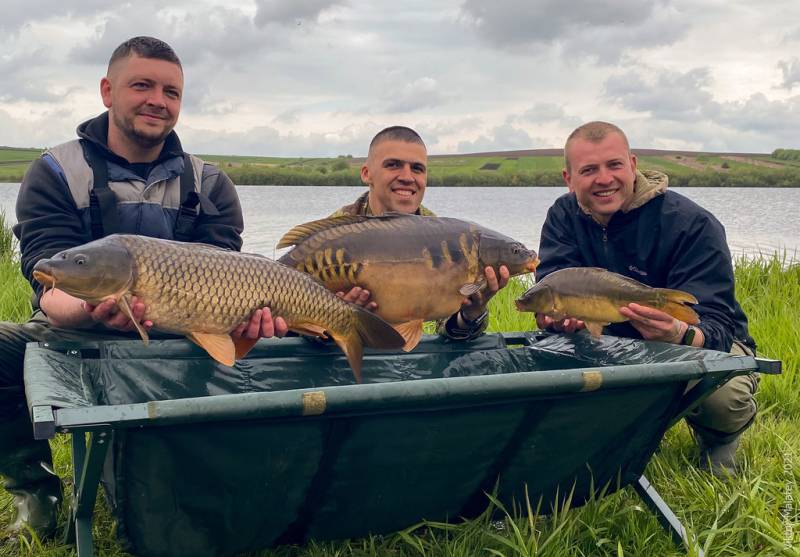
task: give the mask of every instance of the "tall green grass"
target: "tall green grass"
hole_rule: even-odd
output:
[[[800,411],[798,365],[800,350],[800,266],[777,254],[736,260],[737,296],[751,319],[751,330],[763,355],[784,360],[784,374],[778,377],[764,376],[757,396],[761,411],[753,427],[743,436],[740,454],[743,468],[737,478],[718,480],[696,468],[697,453],[687,427],[681,423],[668,432],[646,470],[647,476],[678,515],[709,556],[800,556]],[[676,546],[630,487],[576,509],[561,508],[550,514],[549,502],[519,501],[516,509],[498,507],[500,519],[487,513],[474,520],[452,524],[425,521],[393,535],[284,547],[251,554],[266,557],[352,557],[375,556],[413,557],[500,556],[674,556],[687,554],[682,547]],[[512,302],[528,285],[515,280],[492,300],[490,330],[526,330],[534,327],[532,315],[515,312]],[[114,539],[113,522],[103,501],[98,501],[94,532],[98,555],[125,556]],[[0,557],[24,555],[74,556],[74,549],[57,543],[25,545],[12,541],[0,546]],[[53,443],[56,469],[62,478],[72,475],[67,439],[60,435]],[[1,276],[10,277],[18,271],[14,257],[0,259]],[[14,296],[27,301],[29,289],[21,279],[7,288]],[[0,496],[0,524],[8,524],[10,498],[4,492]],[[2,305],[0,318],[13,318]],[[262,512],[283,512],[279,509],[266,509]],[[688,554],[697,555],[695,547]]]

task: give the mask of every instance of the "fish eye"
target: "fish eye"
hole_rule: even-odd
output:
[[[75,264],[80,265],[82,265],[86,263],[86,256],[81,254],[76,256],[75,256],[74,260]]]

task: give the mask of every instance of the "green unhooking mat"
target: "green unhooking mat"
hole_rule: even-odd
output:
[[[685,390],[689,381],[706,378],[709,390],[729,377],[756,369],[755,358],[612,337],[595,340],[584,334],[538,337],[514,334],[488,335],[466,344],[429,336],[410,354],[367,351],[363,367],[364,384],[355,385],[348,364],[337,347],[294,338],[263,341],[233,369],[216,364],[191,343],[182,340],[97,342],[80,345],[29,344],[24,370],[27,394],[38,438],[66,430],[74,435],[92,432],[109,440],[102,480],[124,544],[135,554],[159,556],[229,555],[280,544],[353,537],[396,531],[424,519],[442,521],[474,516],[486,508],[491,491],[507,504],[524,502],[525,487],[533,505],[542,497],[544,510],[571,492],[573,504],[580,504],[605,485],[609,493],[638,479],[672,419],[686,410]]]

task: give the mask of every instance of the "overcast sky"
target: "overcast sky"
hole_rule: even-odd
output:
[[[628,132],[633,147],[727,151],[769,152],[778,147],[800,148],[800,3],[796,0],[571,0],[393,0],[191,0],[116,2],[105,0],[0,0],[0,145],[42,147],[73,139],[76,124],[103,111],[98,85],[114,47],[134,35],[153,35],[171,44],[183,62],[186,81],[183,106],[177,130],[186,149],[198,153],[289,156],[364,155],[370,138],[384,126],[400,124],[417,128],[433,154],[562,146],[567,133],[584,121],[599,119],[615,122]]]

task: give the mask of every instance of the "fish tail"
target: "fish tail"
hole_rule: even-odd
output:
[[[364,345],[375,348],[390,349],[398,349],[404,346],[405,340],[391,325],[378,316],[358,306],[352,305],[355,321],[354,327],[343,333],[331,333],[332,338],[345,354],[352,369],[357,382],[361,383],[361,369]]]
[[[698,300],[693,295],[679,290],[665,289],[657,289],[659,293],[665,297],[666,301],[662,310],[675,318],[690,324],[697,324],[700,320],[698,315],[695,310],[685,304],[697,304]]]

